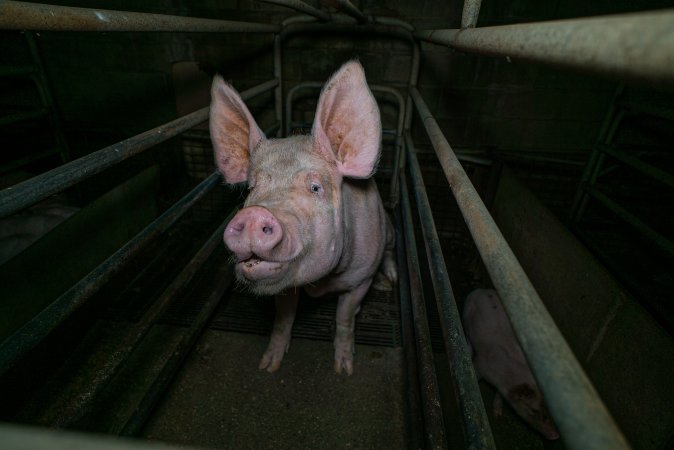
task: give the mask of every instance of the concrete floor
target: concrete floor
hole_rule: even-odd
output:
[[[355,368],[353,376],[337,376],[332,369],[333,350],[331,342],[293,339],[280,371],[273,374],[258,370],[257,365],[268,341],[266,336],[209,330],[204,335],[144,430],[143,435],[150,439],[203,447],[226,448],[369,448],[406,449],[405,405],[402,369],[402,349],[356,345]]]

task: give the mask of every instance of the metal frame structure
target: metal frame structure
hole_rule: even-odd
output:
[[[395,208],[401,278],[398,293],[403,313],[403,329],[408,365],[414,362],[420,372],[408,366],[409,382],[420,386],[421,398],[410,395],[410,407],[418,406],[423,413],[413,412],[413,438],[431,448],[446,447],[445,433],[427,328],[407,180],[416,199],[446,346],[462,414],[467,448],[495,449],[446,268],[409,130],[415,110],[430,137],[450,187],[492,279],[497,288],[567,446],[572,449],[623,449],[630,448],[581,368],[504,239],[416,88],[420,60],[419,39],[479,54],[514,57],[622,78],[629,78],[662,85],[674,86],[674,11],[657,12],[483,28],[476,27],[481,1],[466,0],[461,30],[417,30],[402,20],[365,15],[346,0],[336,2],[346,16],[313,8],[298,0],[262,0],[295,9],[310,15],[287,19],[281,25],[274,25],[57,6],[0,0],[0,28],[18,30],[248,32],[274,33],[274,78],[242,94],[245,99],[275,88],[276,118],[281,129],[283,121],[281,66],[283,41],[293,34],[319,31],[388,36],[410,42],[412,55],[407,100],[399,95],[399,113],[390,204]],[[138,249],[171,224],[199,198],[217,184],[218,176],[213,175],[0,346],[0,373],[5,372],[78,307]],[[205,121],[209,116],[206,108],[71,162],[0,193],[0,217],[5,217]],[[141,409],[145,412],[129,421],[123,433],[132,434],[166,384],[166,376],[162,375]],[[174,370],[191,346],[213,308],[212,302],[170,366]],[[195,258],[201,261],[212,251],[217,235],[213,236]],[[70,413],[69,424],[85,410]],[[14,432],[0,427],[0,438]],[[153,312],[146,320],[150,325],[159,313]],[[125,346],[127,350],[137,345],[135,341]],[[601,34],[601,46],[594,37]],[[123,355],[111,370],[123,362]]]

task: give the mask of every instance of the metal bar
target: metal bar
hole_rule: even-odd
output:
[[[184,362],[199,338],[205,330],[208,323],[214,315],[225,293],[231,286],[234,280],[233,270],[230,264],[223,263],[214,277],[215,283],[209,296],[191,325],[184,333],[180,341],[174,348],[170,357],[139,403],[119,434],[127,436],[134,436],[139,433],[163,394]]]
[[[609,110],[604,119],[596,142],[584,167],[580,182],[574,197],[572,205],[567,220],[567,225],[572,225],[579,222],[585,210],[587,202],[587,195],[583,188],[588,185],[593,185],[600,167],[603,156],[600,151],[599,145],[610,145],[617,129],[625,115],[623,110],[618,110],[617,105],[618,99],[622,96],[624,85],[620,84],[612,98]]]
[[[0,218],[5,217],[49,196],[67,188],[155,145],[171,138],[204,121],[208,120],[209,108],[208,106],[180,118],[90,154],[23,182],[0,191]],[[256,86],[241,93],[241,97],[245,100],[275,87],[278,81],[274,79]]]
[[[221,182],[221,177],[218,173],[214,173],[154,221],[95,269],[53,302],[19,330],[0,344],[0,374],[4,373],[21,357],[34,348],[50,333],[68,318],[72,313],[78,309],[129,262],[137,252],[156,239],[171,226],[200,199]]]
[[[56,141],[61,151],[62,164],[70,161],[70,150],[62,130],[61,122],[52,93],[51,85],[47,77],[42,59],[34,34],[30,32],[24,33],[37,72],[33,78],[43,103],[47,107],[50,125]]]
[[[36,68],[33,66],[8,66],[2,65],[0,68],[0,77],[22,77],[31,75],[36,72]]]
[[[663,105],[646,104],[631,100],[622,100],[620,103],[621,106],[631,111],[632,112],[645,114],[671,121],[674,121],[674,110]]]
[[[57,430],[34,426],[5,423],[0,423],[0,441],[5,449],[12,449],[51,450],[57,449],[82,450],[187,450],[188,446],[180,445],[180,446],[137,439],[122,439],[91,433],[76,432],[64,430]]]
[[[38,109],[32,110],[14,113],[4,115],[0,117],[0,126],[8,125],[14,123],[28,120],[42,117],[47,115],[48,112],[46,108],[40,108]]]
[[[658,232],[617,203],[609,198],[597,189],[592,187],[585,187],[587,193],[601,203],[607,208],[617,215],[620,219],[636,229],[661,249],[669,254],[670,256],[674,256],[674,243]]]
[[[674,189],[674,176],[654,166],[644,162],[626,152],[617,150],[607,147],[602,147],[601,151],[646,175]]]
[[[447,448],[438,382],[434,367],[433,355],[427,318],[417,251],[416,247],[410,202],[404,173],[400,173],[401,201],[404,235],[404,243],[407,255],[407,263],[412,304],[412,313],[416,338],[416,346],[418,363],[420,374],[420,385],[427,447],[431,449],[443,449]]]
[[[355,18],[359,23],[366,23],[368,19],[363,13],[348,0],[336,0],[337,8],[342,11],[346,14],[350,16]]]
[[[290,131],[292,108],[292,104],[297,92],[303,89],[316,89],[320,90],[324,85],[324,83],[318,82],[304,82],[296,85],[291,88],[287,95],[285,110],[286,119],[285,130],[285,134],[288,135]],[[376,85],[373,84],[368,87],[374,92],[381,92],[390,94],[394,97],[398,105],[398,116],[396,132],[396,136],[402,136],[402,134],[404,123],[404,101],[402,96],[397,89],[386,86]]]
[[[462,17],[461,28],[463,29],[472,28],[476,27],[477,22],[481,5],[481,0],[464,0],[464,4],[462,13]]]
[[[282,58],[282,41],[279,34],[275,34],[274,39],[274,76],[279,82],[274,90],[275,112],[277,122],[279,126],[277,133],[277,137],[282,137],[283,129],[283,101]]]
[[[418,38],[462,50],[486,55],[516,58],[596,73],[623,79],[633,79],[661,85],[674,86],[674,9],[577,19],[466,29],[425,30],[414,33]]]
[[[396,38],[410,42],[412,45],[415,42],[413,34],[408,29],[397,24],[393,24],[369,23],[356,26],[352,23],[348,23],[332,21],[327,23],[318,23],[314,19],[302,17],[287,19],[284,23],[280,34],[282,41],[294,34],[308,32],[329,33],[348,33],[350,37],[361,35],[382,35]],[[310,20],[299,20],[303,18]]]
[[[75,396],[71,394],[62,397],[65,404],[60,405],[58,414],[55,421],[52,425],[61,428],[75,426],[86,414],[92,408],[92,403],[124,365],[130,356],[157,321],[163,314],[175,298],[184,292],[186,288],[214,251],[221,245],[222,236],[229,217],[211,235],[184,268],[144,315],[131,332],[125,336],[120,344],[109,356],[104,362],[104,366],[89,373],[85,370],[75,376],[81,379],[80,385],[86,385],[87,389],[79,391]]]
[[[265,3],[277,5],[290,8],[295,10],[312,16],[324,21],[328,21],[332,18],[328,12],[316,8],[300,0],[258,0]]]
[[[63,6],[4,0],[0,0],[0,29],[30,30],[43,31],[136,31],[197,32],[267,32],[272,33],[280,31],[280,26],[276,25],[187,17],[168,15]]]
[[[431,278],[433,284],[438,312],[442,328],[445,348],[462,415],[466,448],[475,449],[496,449],[495,444],[473,366],[471,353],[463,329],[459,312],[452,288],[439,239],[433,218],[422,175],[409,130],[405,135],[407,162],[423,235]]]
[[[42,151],[33,153],[22,158],[15,160],[10,161],[0,167],[0,175],[17,169],[36,161],[38,161],[54,155],[60,154],[61,150],[58,148],[52,148]]]
[[[423,424],[419,388],[419,381],[417,367],[417,357],[415,345],[416,340],[413,327],[410,294],[410,287],[407,263],[407,256],[405,251],[403,229],[401,214],[401,208],[394,208],[394,215],[396,239],[396,250],[398,273],[397,288],[398,286],[401,322],[401,330],[405,362],[406,385],[410,387],[407,391],[407,413],[409,436],[409,443],[408,448],[417,449],[423,448],[422,440]]]
[[[568,448],[593,450],[604,449],[627,449],[629,446],[555,324],[472,184],[417,89],[413,88],[411,93],[422,122],[431,140],[450,187],[492,280],[501,297],[514,329],[546,398],[548,405]]]

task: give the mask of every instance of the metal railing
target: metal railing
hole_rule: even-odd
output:
[[[384,17],[367,16],[345,0],[337,2],[344,12],[357,19],[357,24],[294,0],[267,0],[272,3],[300,10],[314,17],[290,18],[280,25],[261,24],[56,6],[0,0],[0,29],[104,31],[274,32],[274,79],[255,88],[256,94],[274,88],[278,124],[283,124],[281,65],[283,40],[298,32],[341,32],[368,35],[383,35],[410,41],[413,54],[408,86],[409,94],[404,106],[404,141],[396,144],[392,185],[399,186],[391,191],[401,195],[402,210],[397,213],[398,233],[404,230],[405,247],[399,254],[399,263],[406,264],[400,292],[403,312],[410,311],[416,329],[402,323],[404,335],[422,341],[414,353],[420,364],[419,383],[424,399],[424,420],[414,417],[415,426],[424,426],[427,446],[433,448],[446,446],[444,426],[427,334],[424,326],[423,295],[419,281],[407,182],[407,170],[420,215],[446,347],[451,362],[454,381],[461,387],[459,398],[467,444],[471,448],[493,448],[494,444],[461,328],[449,278],[445,267],[410,134],[414,105],[431,140],[450,187],[499,294],[569,449],[610,449],[629,448],[625,440],[574,357],[475,190],[416,87],[420,58],[417,39],[443,44],[464,51],[515,58],[665,85],[674,85],[674,10],[493,27],[475,28],[479,11],[479,0],[466,0],[461,29],[414,31],[414,27],[402,21]],[[0,192],[0,217],[6,216],[48,196],[208,119],[208,107]],[[25,340],[32,348],[60,319],[38,332],[36,341],[19,334],[0,347],[0,373],[27,350],[15,350],[15,344]],[[212,177],[204,183],[199,189],[211,189]],[[193,203],[194,198],[181,201],[180,209]],[[254,96],[252,90],[242,93],[244,99]],[[132,419],[127,428],[138,427]],[[411,296],[412,305],[404,305]]]

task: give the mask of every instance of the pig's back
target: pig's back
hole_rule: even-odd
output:
[[[466,335],[472,347],[474,364],[479,376],[498,387],[504,379],[512,378],[513,372],[519,372],[526,361],[506,313],[496,292],[490,289],[480,289],[472,292],[467,298],[464,306],[463,319]]]

